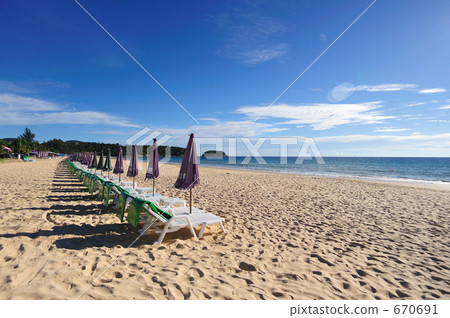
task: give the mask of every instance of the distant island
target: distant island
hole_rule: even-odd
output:
[[[209,159],[216,159],[220,158],[227,157],[226,153],[222,151],[212,150],[208,150],[203,153],[201,157]]]

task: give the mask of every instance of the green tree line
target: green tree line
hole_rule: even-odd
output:
[[[32,133],[30,129],[25,128],[25,132],[13,140],[0,139],[0,153],[6,153],[3,149],[4,146],[11,148],[14,153],[22,153],[29,154],[32,150],[43,151],[50,151],[65,154],[70,154],[78,152],[96,152],[107,151],[107,149],[111,149],[111,155],[116,156],[119,151],[119,147],[126,147],[117,143],[104,143],[75,141],[68,141],[66,142],[60,139],[54,139],[40,143],[35,140],[35,134]],[[172,156],[183,156],[186,148],[176,147],[170,147],[170,151],[165,148],[168,146],[158,146],[158,152],[160,156],[164,156],[167,150]]]

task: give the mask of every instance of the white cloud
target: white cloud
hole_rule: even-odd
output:
[[[409,103],[404,106],[411,107],[420,106],[426,104],[426,102],[419,102],[415,103]]]
[[[430,89],[423,89],[418,91],[418,93],[425,94],[439,93],[446,92],[447,90],[443,88],[432,88]]]
[[[272,47],[268,48],[254,49],[245,51],[237,52],[236,54],[244,63],[249,64],[257,64],[269,61],[270,60],[278,58],[286,54],[288,50],[287,49],[287,45],[282,44]]]
[[[397,91],[411,89],[415,88],[418,86],[415,84],[409,84],[391,83],[387,83],[389,84],[368,85],[361,85],[354,87],[349,90],[354,91],[361,91],[376,92],[385,91],[383,92],[390,91]]]
[[[373,131],[376,132],[401,132],[410,130],[411,129],[401,128],[392,128],[386,127],[384,128],[380,128]]]
[[[291,124],[300,125],[305,124],[309,125],[315,130],[320,130],[329,129],[340,125],[357,124],[366,124],[383,123],[385,119],[395,118],[391,116],[383,116],[377,109],[382,107],[380,101],[371,102],[356,104],[324,104],[298,105],[278,104],[268,108],[264,106],[244,106],[239,108],[237,112],[246,115],[251,118],[258,118],[264,112],[263,118],[279,118],[290,119],[285,124]]]
[[[15,93],[22,94],[35,93],[35,91],[29,88],[25,88],[22,86],[20,86],[12,82],[6,81],[0,81],[0,92],[9,93]]]
[[[445,105],[447,106],[443,106],[438,109],[450,109],[450,105]]]
[[[25,97],[13,94],[0,94],[0,108],[1,112],[10,111],[49,111],[60,110],[64,107],[55,103],[35,98]]]
[[[270,128],[262,130],[262,132],[277,132],[290,130],[287,128],[278,128],[274,127],[276,128]]]
[[[286,32],[287,28],[285,21],[275,19],[260,15],[254,12],[245,12],[243,10],[234,8],[217,16],[216,21],[217,30],[220,32],[221,36],[225,35],[225,41],[216,52],[219,55],[228,58],[236,59],[247,64],[258,64],[282,57],[288,52],[288,45],[282,41],[281,36]]]
[[[40,113],[36,112],[6,112],[0,111],[0,125],[6,126],[11,125],[31,125],[54,124],[75,124],[98,125],[110,125],[128,127],[138,127],[138,125],[131,124],[125,121],[121,118],[104,113],[95,111],[74,111],[70,112],[66,111],[54,112],[44,112]]]
[[[0,94],[0,125],[8,126],[13,125],[62,124],[112,125],[130,127],[138,127],[135,125],[131,124],[122,118],[97,111],[68,111],[65,106],[52,102],[40,99],[21,96],[13,94]]]
[[[86,131],[86,133],[94,134],[107,135],[126,135],[131,136],[137,132],[136,130],[130,131],[110,130],[94,130],[90,131]]]
[[[259,135],[261,131],[273,128],[272,124],[259,123],[257,122],[253,124],[249,119],[245,121],[228,121],[206,125],[196,125],[181,129],[161,128],[155,128],[159,131],[174,136],[180,136],[184,138],[186,136],[190,133],[194,133],[197,137],[253,137]]]
[[[349,97],[350,97],[353,92],[352,90],[353,86],[351,83],[343,83],[341,84],[336,86],[332,89],[330,90],[328,95],[328,99],[333,102],[339,102],[344,100]]]
[[[320,34],[320,40],[323,42],[327,42],[327,34]]]
[[[376,92],[387,92],[405,90],[417,88],[417,84],[410,84],[392,83],[373,85],[364,85],[354,86],[350,83],[341,83],[330,90],[328,97],[330,101],[335,102],[339,102],[351,96],[353,92],[359,91]]]
[[[208,121],[215,122],[219,122],[219,120],[215,118],[200,118],[197,120]]]

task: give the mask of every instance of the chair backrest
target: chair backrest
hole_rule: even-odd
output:
[[[145,201],[146,204],[144,206],[150,214],[160,221],[165,223],[172,218],[172,215],[166,211],[163,210],[158,207],[153,203],[149,201]]]

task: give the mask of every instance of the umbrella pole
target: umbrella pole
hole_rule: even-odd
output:
[[[135,178],[133,175],[133,190],[135,187]]]
[[[190,214],[192,214],[192,186],[190,189]]]
[[[153,196],[155,196],[155,178],[153,178]]]
[[[119,172],[119,182],[121,182],[121,174]]]

